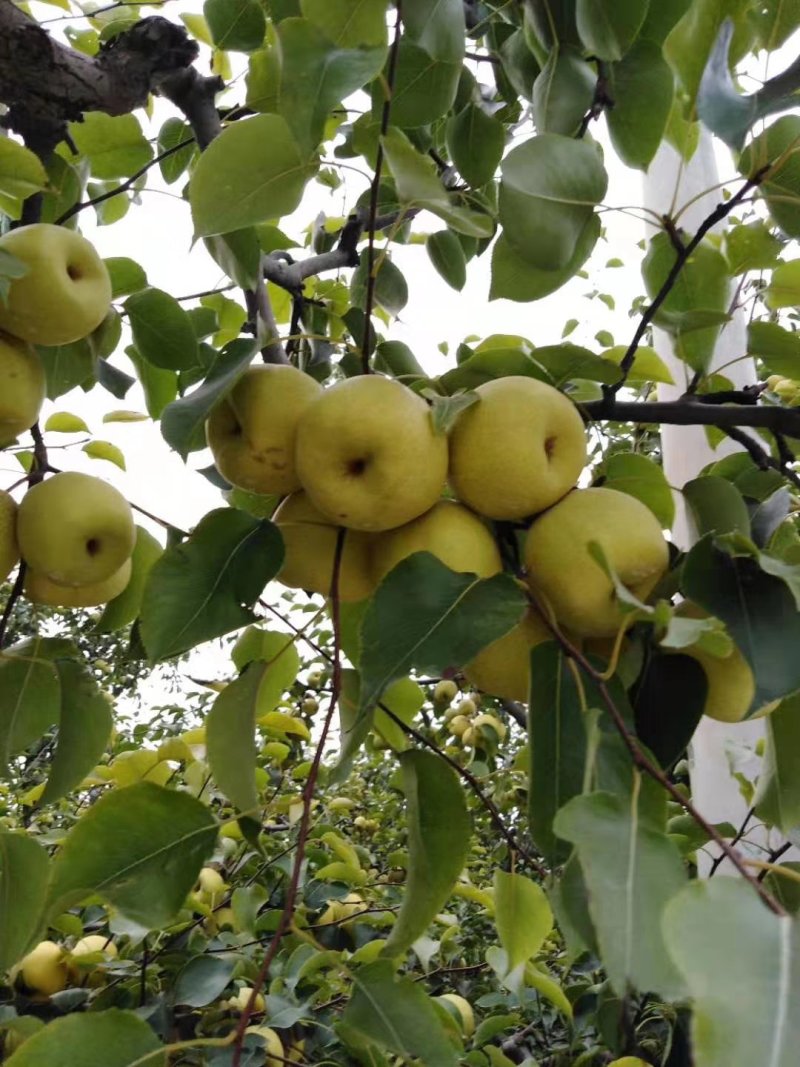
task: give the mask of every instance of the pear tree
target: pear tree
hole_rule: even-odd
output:
[[[300,1065],[793,1067],[800,1033],[800,863],[800,411],[800,223],[798,9],[779,0],[219,0],[92,4],[0,0],[0,734],[0,1063],[81,1067]],[[143,503],[130,483],[125,425],[139,423],[156,455],[179,457],[186,497]],[[708,809],[694,757],[700,736],[727,760],[746,814]],[[690,196],[677,183],[655,211],[648,193],[667,150],[688,170],[713,147],[724,175]],[[668,439],[699,433],[709,460],[683,485],[668,478]],[[149,239],[143,252],[107,243],[132,220]],[[210,507],[190,516],[187,499],[201,478]],[[218,280],[200,292],[183,280],[199,266]]]

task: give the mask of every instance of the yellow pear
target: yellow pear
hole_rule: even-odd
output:
[[[103,953],[110,958],[116,958],[118,954],[117,945],[105,934],[90,934],[79,940],[70,952],[72,959],[79,959],[83,957]]]
[[[626,1056],[615,1060],[607,1066],[610,1067],[650,1067],[650,1064],[646,1061],[634,1056]]]
[[[464,669],[464,676],[476,687],[501,699],[528,703],[530,690],[530,651],[537,644],[552,639],[551,633],[536,611],[531,608],[520,623],[504,635],[484,648]]]
[[[285,585],[330,596],[338,532],[339,528],[314,505],[305,492],[299,491],[284,500],[273,516],[273,520],[280,530],[284,540],[285,552],[284,562],[277,578]],[[357,530],[346,530],[340,565],[338,589],[340,601],[357,601],[370,596],[376,584],[372,576],[370,555],[373,536]]]
[[[33,425],[37,421],[41,407],[46,395],[46,382],[44,369],[38,354],[31,346],[15,337],[0,333],[0,447],[4,447]]]
[[[4,581],[19,561],[19,551],[16,532],[17,508],[16,502],[10,494],[4,491],[0,491],[0,581]]]
[[[285,495],[299,489],[301,485],[295,470],[294,455],[297,423],[302,414],[322,393],[322,386],[307,374],[289,365],[262,365],[249,368],[226,397],[213,409],[206,423],[207,439],[218,470],[232,484],[253,493]]]
[[[199,873],[195,892],[203,901],[213,907],[222,899],[228,887],[223,877],[217,869],[209,867],[203,867]]]
[[[0,303],[0,329],[29,342],[42,345],[59,345],[71,343],[87,336],[101,323],[109,308],[112,293],[110,279],[105,264],[89,241],[75,231],[47,223],[38,223],[13,229],[0,238],[0,249],[13,255],[25,264],[27,271],[22,277],[12,280],[6,303]]]
[[[282,1067],[288,1057],[284,1052],[284,1047],[279,1036],[274,1029],[264,1026],[254,1026],[246,1028],[246,1033],[253,1033],[258,1035],[262,1038],[267,1055],[265,1062],[266,1067]]]
[[[461,413],[450,436],[450,483],[459,499],[482,515],[499,520],[520,520],[542,511],[563,497],[575,484],[586,462],[586,436],[583,422],[574,404],[556,389],[535,379],[522,376],[508,376],[484,383],[476,389],[479,401]]]
[[[436,998],[440,1001],[445,1001],[452,1005],[460,1018],[461,1030],[466,1037],[470,1037],[475,1032],[475,1021],[473,1009],[470,1003],[464,997],[454,993],[445,993]]]
[[[727,656],[721,657],[713,655],[696,644],[673,651],[692,657],[703,669],[708,684],[703,714],[720,722],[735,723],[743,720],[752,706],[756,690],[755,679],[750,665],[735,643]],[[685,601],[678,607],[677,615],[698,619],[707,617],[707,613],[697,605]],[[774,709],[778,701],[762,706],[761,715]]]
[[[296,457],[297,473],[312,502],[335,522],[358,530],[381,531],[403,525],[430,509],[441,496],[447,473],[448,453],[446,436],[435,434],[427,402],[398,381],[373,374],[338,381],[307,409],[298,424]]]
[[[376,536],[372,552],[373,572],[377,583],[403,559],[416,552],[429,551],[453,571],[472,573],[483,579],[502,571],[502,560],[493,536],[485,524],[470,510],[453,501],[441,500],[428,511],[410,522]]]
[[[239,988],[236,996],[231,998],[227,1001],[227,1006],[232,1010],[240,1012],[244,1012],[246,1009],[253,991],[251,987],[243,986]],[[255,995],[252,1014],[260,1014],[264,1012],[266,1007],[264,996],[260,992]]]
[[[99,478],[78,472],[62,472],[27,490],[19,509],[17,531],[21,555],[29,566],[57,584],[72,586],[88,585],[108,580],[130,558],[135,542],[135,527],[130,506],[120,492]]]
[[[534,521],[526,537],[524,553],[528,584],[535,595],[554,613],[557,620],[579,636],[595,637],[612,636],[623,624],[625,616],[621,609],[611,580],[589,551],[588,543],[597,542],[620,581],[638,598],[644,601],[667,569],[669,560],[668,548],[657,519],[647,507],[634,497],[612,488],[576,489]]]
[[[102,581],[79,586],[65,586],[54,582],[40,572],[29,568],[26,573],[24,590],[27,598],[35,603],[65,608],[83,608],[103,605],[117,596],[128,586],[133,568],[130,558],[108,578]]]
[[[49,996],[66,988],[68,977],[68,969],[65,954],[61,946],[49,940],[41,941],[19,964],[19,972],[26,987],[39,993]]]

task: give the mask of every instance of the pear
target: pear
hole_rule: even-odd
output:
[[[46,382],[44,368],[36,351],[28,344],[14,337],[0,333],[0,447],[5,447],[36,422],[46,394]]]
[[[0,581],[4,581],[19,561],[20,555],[17,541],[16,526],[18,507],[16,502],[10,494],[4,491],[0,491]]]
[[[249,492],[285,495],[301,488],[295,469],[294,455],[296,428],[300,416],[322,393],[322,387],[311,377],[293,366],[283,365],[264,365],[249,368],[229,393],[211,412],[206,425],[207,440],[219,472],[232,484]]]
[[[53,582],[67,586],[84,586],[107,581],[130,558],[135,542],[135,527],[130,506],[119,491],[97,477],[77,472],[62,472],[34,486],[25,494],[19,509],[17,531],[21,555],[29,566]]]
[[[36,223],[11,230],[0,238],[0,250],[10,253],[25,264],[27,273],[13,280],[5,303],[0,302],[0,329],[31,343],[50,346],[68,344],[88,336],[103,320],[109,308],[112,294],[111,283],[106,266],[90,242],[76,231],[48,223]]]
[[[123,592],[129,583],[132,571],[132,564],[129,558],[121,567],[108,578],[102,581],[79,586],[64,586],[51,581],[47,576],[30,568],[26,572],[24,589],[26,597],[33,603],[64,608],[85,608],[103,605]]]
[[[36,945],[34,949],[23,958],[19,965],[18,970],[24,984],[29,989],[48,996],[61,991],[66,987],[68,978],[68,968],[65,954],[61,946],[49,940],[45,940]]]
[[[450,436],[450,462],[449,481],[458,498],[478,513],[497,520],[520,520],[542,511],[563,497],[575,485],[586,462],[586,440],[583,422],[574,404],[552,386],[529,377],[512,375],[484,383],[475,390],[479,401],[461,413]]]
[[[552,639],[551,633],[536,611],[530,609],[520,623],[485,648],[464,668],[464,676],[478,689],[502,699],[528,703],[531,681],[530,670],[530,651],[537,644]]]
[[[430,509],[441,496],[447,474],[448,452],[446,436],[435,433],[427,402],[398,381],[372,374],[339,381],[327,390],[302,416],[297,429],[296,470],[311,502],[333,522],[356,530],[383,531],[405,524]]]
[[[574,490],[533,522],[526,537],[524,553],[528,584],[536,597],[555,614],[556,619],[578,636],[595,637],[613,636],[625,622],[625,614],[621,609],[612,581],[588,549],[591,542],[599,544],[608,563],[620,580],[637,599],[645,600],[667,569],[669,561],[668,547],[654,513],[636,498],[613,489],[591,488]]]

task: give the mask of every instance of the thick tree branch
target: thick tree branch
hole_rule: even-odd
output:
[[[702,397],[682,398],[674,401],[654,402],[620,401],[612,395],[601,400],[593,401],[580,405],[580,410],[589,421],[610,421],[640,424],[705,425],[716,426],[724,430],[731,427],[751,427],[762,428],[792,437],[800,437],[800,409],[775,406],[719,404],[709,402]]]

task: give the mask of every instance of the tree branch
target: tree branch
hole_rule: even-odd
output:
[[[581,404],[580,409],[588,421],[610,421],[640,424],[709,425],[723,429],[748,426],[762,428],[792,437],[800,437],[800,410],[776,406],[716,404],[701,396],[693,397],[683,397],[674,401],[644,402],[617,400],[613,393],[603,399]]]

